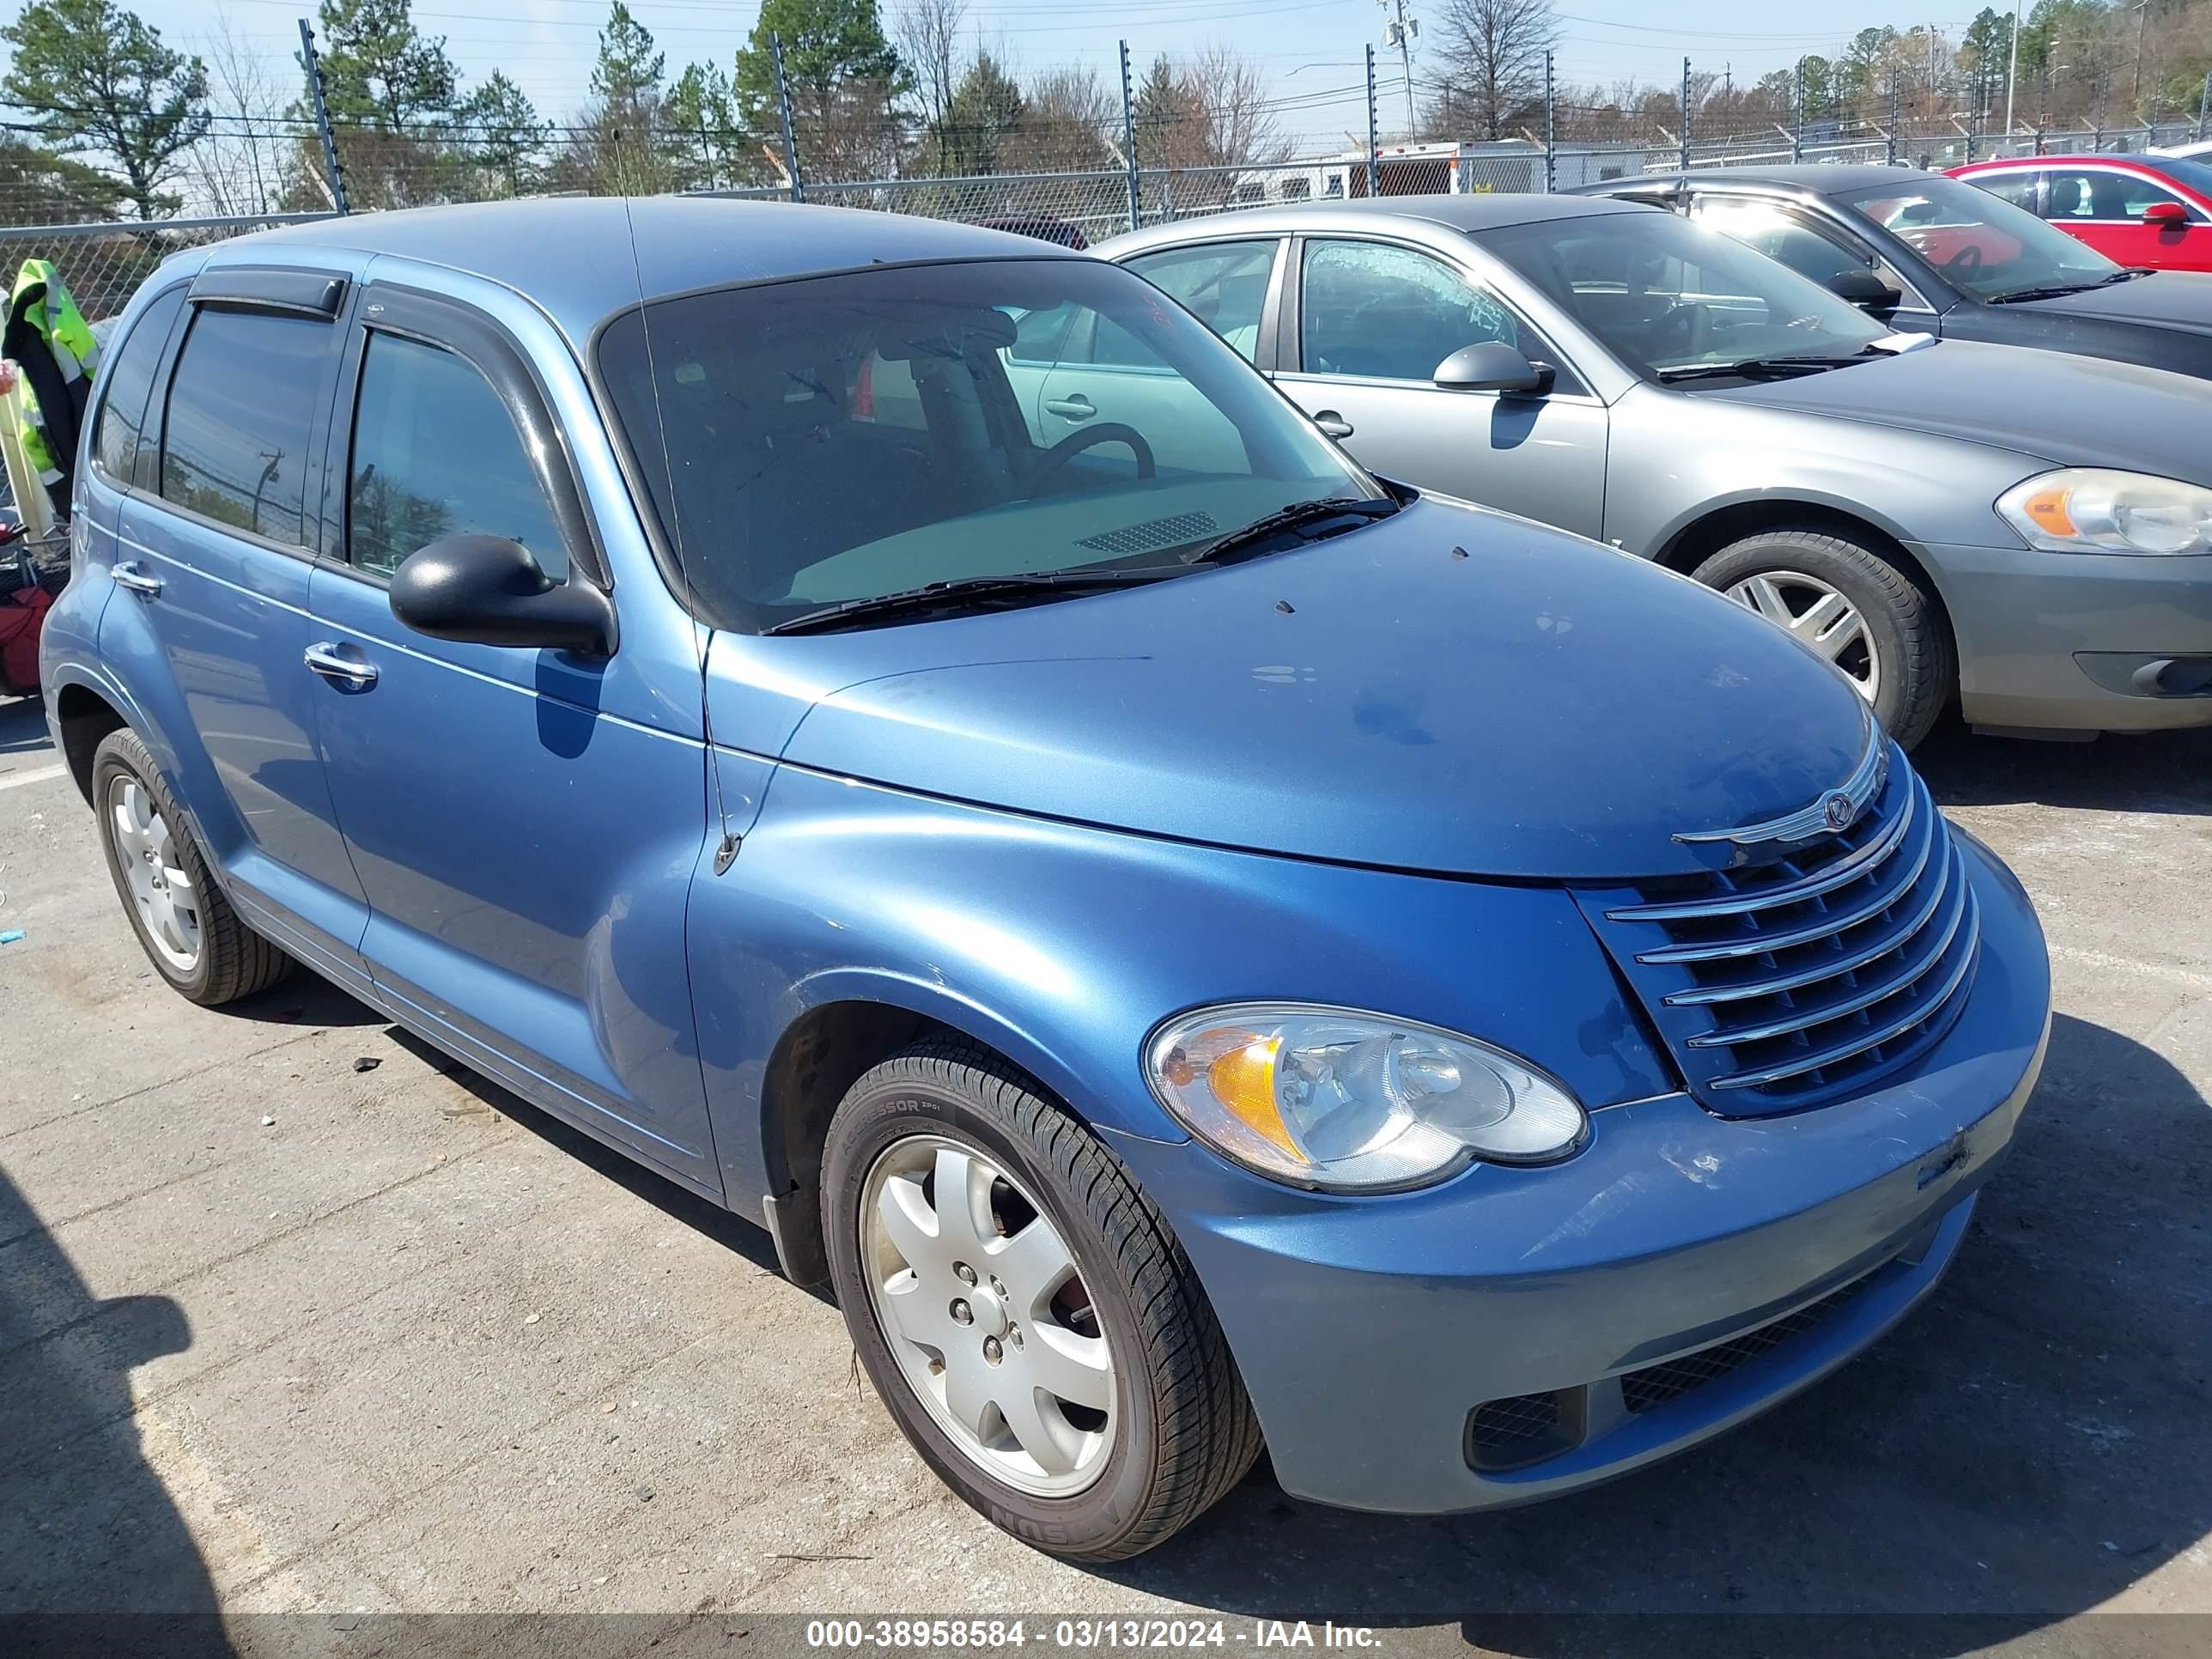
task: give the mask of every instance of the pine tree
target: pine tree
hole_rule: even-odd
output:
[[[122,195],[144,220],[176,210],[180,198],[161,188],[182,169],[179,155],[204,137],[210,123],[204,64],[163,46],[159,32],[108,0],[33,0],[16,20],[0,32],[14,50],[14,60],[0,88],[0,95],[30,110],[33,125],[53,150],[91,153],[109,159],[123,177]]]

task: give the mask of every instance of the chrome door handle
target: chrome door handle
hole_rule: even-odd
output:
[[[121,562],[111,568],[111,579],[115,585],[142,597],[149,599],[160,595],[164,585],[161,578],[149,572],[136,562]]]
[[[1079,393],[1067,398],[1046,399],[1043,404],[1044,410],[1071,421],[1080,422],[1092,418],[1097,412],[1095,405],[1086,398]]]
[[[1320,431],[1334,439],[1343,439],[1352,435],[1355,428],[1335,410],[1325,410],[1315,414],[1312,417],[1313,422]]]
[[[320,677],[362,689],[375,684],[379,675],[378,668],[354,648],[328,641],[311,645],[303,654],[306,665]]]

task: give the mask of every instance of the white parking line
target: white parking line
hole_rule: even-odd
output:
[[[67,770],[65,763],[58,763],[25,772],[0,775],[0,790],[43,781],[64,775]]]

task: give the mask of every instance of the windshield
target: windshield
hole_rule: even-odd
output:
[[[1967,180],[1906,173],[1897,181],[1840,194],[1834,199],[1854,208],[1915,251],[1955,287],[1980,300],[2029,289],[2094,285],[2115,273],[2120,267],[2059,228]]]
[[[696,603],[715,624],[757,632],[808,611],[940,583],[1053,572],[1164,565],[1296,501],[1381,499],[1382,489],[1337,453],[1226,343],[1140,278],[1105,263],[1058,258],[893,267],[713,291],[650,302],[603,329],[597,362]]]
[[[1631,368],[1649,379],[1674,371],[1774,356],[1849,356],[1887,337],[1888,331],[1823,288],[1723,234],[1657,209],[1534,222],[1483,234],[1480,244],[1521,272]]]
[[[2153,170],[2181,185],[2199,197],[2212,201],[2212,161],[2203,157],[2142,157],[2143,163]]]

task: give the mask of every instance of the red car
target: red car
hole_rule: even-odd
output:
[[[1948,171],[2052,222],[2121,265],[2212,272],[2212,165],[2201,159],[2148,155],[2093,154],[2021,157],[1965,165]]]

